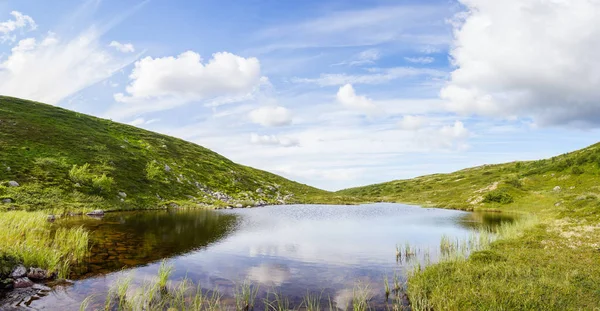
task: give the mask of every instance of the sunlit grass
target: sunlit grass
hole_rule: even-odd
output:
[[[255,285],[248,281],[245,281],[240,284],[236,285],[234,292],[234,296],[236,305],[236,311],[248,311],[253,309],[255,301],[257,295],[259,290],[259,286]]]
[[[69,228],[59,228],[55,225],[47,221],[47,214],[40,212],[11,211],[0,213],[0,251],[20,259],[25,266],[46,269],[52,273],[56,273],[61,278],[68,278],[71,266],[79,263],[88,255],[89,233],[81,227]]]

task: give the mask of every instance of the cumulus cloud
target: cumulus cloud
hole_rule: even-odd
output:
[[[366,110],[372,110],[376,108],[376,106],[371,99],[364,96],[357,95],[352,85],[350,84],[346,84],[339,88],[336,97],[337,101],[341,104],[347,107],[355,109]]]
[[[427,123],[427,119],[424,117],[420,116],[406,115],[400,120],[398,124],[401,129],[411,131],[418,130],[424,127]]]
[[[449,107],[456,112],[489,116],[532,118],[540,126],[557,125],[594,126],[600,125],[600,49],[600,29],[598,25],[600,2],[585,0],[560,0],[554,1],[520,0],[493,1],[483,0],[461,0],[467,9],[466,13],[460,14],[454,22],[455,27],[454,40],[451,56],[456,67],[447,86],[441,90],[441,97],[449,101]]]
[[[289,137],[281,137],[274,135],[259,135],[255,133],[251,133],[250,142],[257,145],[266,145],[277,146],[290,147],[299,146],[299,142],[298,139]]]
[[[0,42],[11,41],[16,41],[16,36],[12,33],[17,30],[22,29],[31,31],[36,29],[37,25],[33,19],[29,16],[17,11],[13,11],[10,13],[14,18],[0,23]]]
[[[404,59],[409,62],[413,63],[424,64],[429,64],[434,62],[436,60],[432,57],[405,57]]]
[[[136,62],[130,77],[131,83],[126,87],[127,94],[116,94],[115,98],[122,102],[130,102],[139,99],[145,99],[171,97],[184,98],[191,100],[199,100],[218,96],[242,94],[250,92],[261,81],[259,60],[255,58],[245,58],[226,52],[215,53],[205,65],[200,55],[192,51],[187,51],[175,57],[170,56],[161,58],[146,57]]]
[[[471,136],[471,132],[467,129],[461,121],[455,121],[453,125],[446,125],[439,128],[428,128],[418,131],[415,138],[418,143],[429,148],[437,149],[458,150],[468,148],[467,140]]]
[[[270,127],[279,126],[283,126],[288,125],[292,123],[292,115],[291,111],[284,107],[280,106],[264,106],[251,111],[249,115],[251,121],[257,124],[264,126]]]
[[[124,53],[130,53],[135,51],[133,44],[129,43],[121,43],[117,41],[112,41],[109,45],[109,46],[114,48],[118,51]]]
[[[70,40],[60,40],[55,33],[49,33],[39,41],[34,38],[21,39],[12,49],[10,53],[0,64],[0,93],[23,98],[35,100],[51,104],[56,104],[63,99],[91,85],[106,79],[125,66],[131,63],[131,59],[115,58],[99,44],[100,33],[95,28],[91,28]]]

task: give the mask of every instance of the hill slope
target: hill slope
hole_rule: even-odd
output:
[[[103,208],[116,209],[150,208],[174,203],[178,204],[243,205],[275,204],[299,202],[316,202],[328,199],[331,193],[291,181],[273,174],[237,164],[210,150],[183,140],[40,103],[7,97],[0,97],[0,201],[3,208],[10,206],[30,210],[46,208],[57,208],[68,210]]]
[[[414,310],[598,310],[600,293],[600,233],[600,143],[580,150],[544,160],[480,166],[447,174],[436,174],[408,180],[401,180],[340,191],[340,195],[358,195],[370,200],[393,201],[467,210],[487,210],[524,213],[515,224],[500,229],[501,238],[484,249],[473,253],[466,259],[460,256],[448,258],[439,263],[424,268],[418,267],[407,280],[407,293]]]
[[[600,185],[598,181],[600,174],[600,144],[596,144],[583,149],[544,160],[515,162],[493,165],[486,165],[470,168],[447,174],[434,174],[407,180],[399,180],[378,184],[342,190],[337,193],[343,195],[361,196],[370,200],[377,200],[416,203],[425,205],[466,210],[483,209],[534,211],[538,212],[544,210],[560,211],[566,209],[565,202],[581,201],[600,198]]]

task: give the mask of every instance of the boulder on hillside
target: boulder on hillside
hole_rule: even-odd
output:
[[[124,192],[119,192],[118,195],[122,198],[126,198],[127,196],[128,195]]]
[[[10,187],[18,187],[20,186],[18,182],[14,181],[9,181],[8,184]]]
[[[561,191],[561,187],[559,186],[555,186],[553,189],[554,192],[560,192]]]

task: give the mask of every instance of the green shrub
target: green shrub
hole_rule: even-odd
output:
[[[506,184],[507,184],[519,189],[521,189],[523,186],[521,181],[517,178],[513,178],[508,180],[507,179]]]
[[[576,175],[580,175],[584,173],[584,170],[578,166],[574,166],[571,171],[572,173],[572,174]]]
[[[81,166],[75,165],[73,165],[73,166],[69,172],[69,177],[74,183],[87,184],[91,184],[94,177],[94,176],[89,170],[89,164],[87,163]]]
[[[162,181],[165,177],[164,170],[156,161],[152,161],[147,163],[146,168],[146,176],[148,180]]]
[[[105,173],[101,176],[97,176],[93,177],[92,184],[94,189],[98,192],[109,192],[114,182],[113,178],[111,177],[107,177]]]
[[[500,190],[501,191],[493,191],[486,194],[483,201],[485,203],[491,203],[493,202],[503,204],[508,204],[514,202],[514,200],[512,196],[504,191]]]

